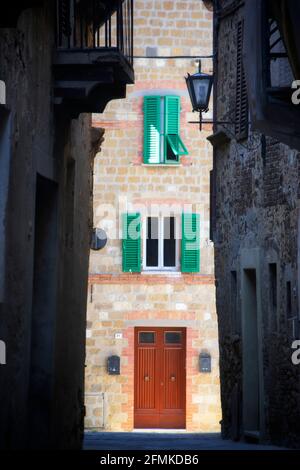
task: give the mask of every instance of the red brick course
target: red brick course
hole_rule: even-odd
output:
[[[215,277],[211,275],[199,274],[183,274],[179,277],[175,276],[161,275],[152,274],[154,275],[130,274],[124,273],[126,274],[89,274],[89,284],[149,284],[153,285],[158,284],[181,284],[188,285],[192,284],[209,285],[213,285],[215,282]]]

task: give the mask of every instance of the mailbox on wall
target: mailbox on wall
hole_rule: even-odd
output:
[[[201,353],[199,357],[199,368],[200,372],[205,373],[210,373],[211,371],[211,355],[208,353]]]
[[[109,375],[120,375],[120,357],[115,355],[113,356],[108,357],[107,364],[107,371]]]

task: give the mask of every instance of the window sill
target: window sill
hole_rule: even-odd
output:
[[[148,164],[142,163],[142,166],[145,167],[166,167],[170,168],[171,167],[181,167],[182,165],[181,163],[167,164],[163,163],[157,164]]]
[[[164,275],[168,276],[181,277],[181,271],[176,271],[158,270],[145,270],[141,271],[142,276],[143,275]]]

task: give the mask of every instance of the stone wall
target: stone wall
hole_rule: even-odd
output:
[[[52,60],[54,44],[54,2],[46,2],[42,8],[28,9],[21,14],[16,28],[0,30],[0,79],[6,83],[6,100],[5,113],[10,117],[9,172],[0,172],[0,185],[7,188],[7,203],[4,216],[6,245],[4,270],[5,282],[3,301],[0,306],[0,337],[6,343],[7,365],[1,365],[0,410],[0,448],[80,448],[83,428],[83,392],[85,341],[85,323],[88,259],[91,222],[90,201],[93,152],[90,115],[83,115],[77,120],[71,120],[63,110],[54,111],[53,102]]]
[[[211,129],[207,125],[201,134],[198,125],[188,121],[198,121],[198,115],[192,114],[184,77],[188,73],[195,73],[198,66],[193,58],[169,59],[149,59],[146,55],[169,56],[187,56],[210,55],[212,51],[212,14],[197,0],[179,1],[137,1],[135,3],[135,57],[135,85],[129,87],[126,100],[109,104],[104,115],[93,115],[93,126],[105,127],[105,138],[101,154],[95,158],[94,191],[94,225],[102,228],[108,233],[108,242],[104,249],[90,254],[90,280],[88,300],[86,392],[86,428],[116,431],[129,431],[133,429],[134,389],[134,326],[179,326],[187,328],[187,429],[195,431],[218,431],[220,418],[217,323],[215,309],[213,247],[209,239],[209,174],[212,164],[212,152],[206,139]],[[143,206],[146,210],[151,205],[177,205],[180,213],[186,203],[200,214],[201,236],[201,263],[200,274],[163,273],[157,274],[122,274],[122,246],[119,237],[121,212]],[[143,166],[143,96],[153,94],[173,94],[181,97],[180,135],[189,152],[188,156],[181,157],[181,166]],[[106,371],[106,360],[113,353],[121,356],[121,376],[109,376]],[[212,374],[199,374],[199,355],[202,350],[212,354]],[[203,60],[203,70],[211,71],[212,60]],[[116,339],[114,334],[122,334],[122,339]]]
[[[244,426],[242,415],[243,399],[243,358],[243,340],[242,329],[237,328],[237,322],[243,325],[243,253],[258,249],[259,263],[255,266],[258,283],[257,291],[261,301],[259,307],[261,314],[258,325],[261,377],[260,386],[261,422],[260,437],[262,441],[271,441],[278,444],[294,446],[299,445],[300,400],[299,377],[299,367],[291,364],[292,341],[299,336],[298,269],[299,235],[298,231],[299,177],[299,153],[282,144],[251,130],[248,138],[237,143],[232,126],[216,127],[227,133],[228,142],[215,147],[216,209],[216,229],[214,235],[217,290],[217,309],[219,321],[223,422],[223,435],[235,438],[243,434]],[[241,2],[240,7],[220,19],[217,44],[218,48],[216,98],[216,120],[235,120],[236,65],[236,25],[243,18],[244,10]],[[270,274],[270,263],[277,266],[276,308],[272,297],[272,284]],[[291,311],[287,313],[287,282],[291,282]],[[232,271],[236,272],[237,286],[232,286]]]

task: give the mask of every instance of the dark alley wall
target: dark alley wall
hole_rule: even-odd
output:
[[[299,337],[299,302],[298,298],[299,280],[299,178],[300,160],[299,153],[276,140],[253,131],[250,122],[242,136],[235,124],[217,125],[211,140],[214,146],[214,169],[215,193],[214,222],[215,262],[217,286],[217,307],[219,322],[221,380],[224,436],[237,439],[243,436],[284,445],[299,446],[300,426],[300,397],[299,366],[292,364],[292,342]],[[238,92],[240,88],[239,59],[243,46],[239,42],[239,31],[244,20],[244,2],[221,2],[216,21],[216,91],[215,120],[240,121]],[[254,292],[252,300],[248,290],[249,276],[253,276]],[[247,420],[249,410],[258,415],[256,425]],[[254,330],[250,331],[248,313],[257,323]],[[246,346],[251,341],[258,346],[255,352]],[[223,10],[231,5],[233,9]],[[253,398],[256,393],[258,402]]]
[[[1,111],[0,117],[10,122],[10,138],[4,133],[0,134],[1,145],[5,147],[5,172],[3,151],[0,155],[0,187],[6,189],[5,206],[0,206],[4,223],[2,237],[6,247],[4,260],[0,267],[4,281],[3,294],[0,298],[0,337],[7,345],[7,365],[1,365],[0,408],[0,448],[48,447],[65,448],[80,448],[83,425],[83,393],[85,342],[85,320],[88,262],[91,216],[92,165],[98,137],[91,139],[90,115],[84,114],[72,121],[65,111],[53,105],[52,60],[54,44],[54,2],[44,2],[44,7],[24,10],[19,18],[17,28],[0,29],[0,79],[6,83],[6,105],[0,105]]]

